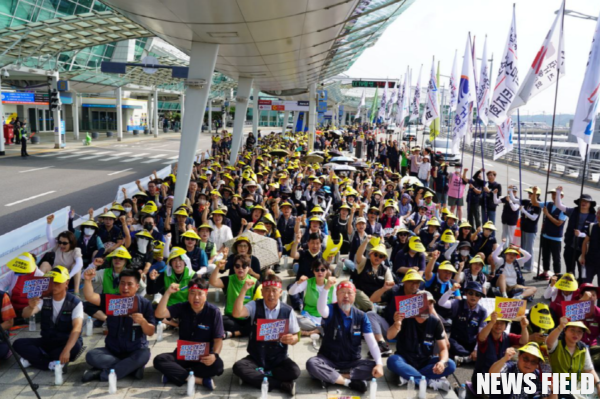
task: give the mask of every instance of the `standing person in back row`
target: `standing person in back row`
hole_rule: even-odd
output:
[[[543,264],[543,272],[539,277],[540,280],[547,280],[550,278],[549,273],[551,259],[552,261],[554,274],[560,274],[561,270],[561,244],[563,239],[565,223],[567,216],[555,205],[556,197],[556,189],[548,191],[551,195],[552,201],[540,203],[544,216],[541,231],[542,260]],[[560,197],[564,196],[563,192]]]
[[[448,176],[448,205],[450,208],[451,213],[458,215],[458,219],[462,221],[462,211],[464,191],[467,184],[468,180],[466,176],[468,170],[469,169],[465,168],[461,177],[460,172],[463,164],[455,164],[455,169],[453,173]],[[456,212],[456,207],[458,209]]]

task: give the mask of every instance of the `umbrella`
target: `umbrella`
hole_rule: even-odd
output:
[[[340,136],[342,135],[342,132],[339,130],[331,130],[330,133]]]
[[[330,162],[339,163],[350,163],[354,162],[354,159],[350,157],[344,156],[337,156],[332,158],[331,158]]]
[[[324,165],[324,167],[328,167],[332,170],[337,172],[341,172],[348,171],[346,172],[356,171],[355,167],[349,165],[332,163],[328,163]]]
[[[358,161],[353,163],[350,165],[356,168],[363,169],[369,168],[369,165],[362,161]]]
[[[279,262],[277,243],[273,238],[259,235],[250,231],[246,231],[240,236],[248,237],[252,247],[252,255],[258,259],[263,270],[268,267]],[[227,241],[224,245],[230,249],[230,254],[232,246],[236,241],[235,237],[234,239]]]
[[[400,182],[401,186],[404,186],[405,184],[412,185],[423,186],[422,182],[416,177],[412,176],[406,176],[402,178]]]
[[[276,156],[290,156],[289,151],[282,149],[276,149],[271,151],[270,150],[270,154]]]
[[[319,154],[316,152],[312,152],[304,157],[304,161],[311,163],[318,163],[323,162],[324,158],[324,156]]]
[[[328,154],[333,157],[342,156],[344,155],[339,151],[337,150],[329,150]]]

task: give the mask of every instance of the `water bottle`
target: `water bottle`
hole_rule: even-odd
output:
[[[31,316],[29,320],[29,331],[36,331],[36,323],[35,316]]]
[[[63,367],[60,362],[61,361],[56,361],[54,369],[55,379],[55,386],[59,386],[63,384]]]
[[[88,315],[86,326],[86,336],[91,336],[93,333],[93,322],[91,317],[89,316]]]
[[[281,298],[281,302],[283,303],[287,303],[287,300],[288,294],[287,290],[283,290]]]
[[[409,397],[410,398],[414,398],[415,394],[415,380],[413,376],[411,376],[409,381],[408,382],[407,389]]]
[[[320,335],[316,333],[312,334],[311,333],[310,337],[312,341],[312,344],[313,348],[318,350],[319,349],[318,340],[320,339]]]
[[[217,264],[219,262],[223,259],[224,256],[223,253],[220,253],[216,255],[213,261],[213,263]],[[217,266],[218,268],[218,265]]]
[[[193,397],[195,392],[195,380],[194,373],[195,372],[191,371],[189,372],[189,376],[187,380],[187,396]]]
[[[216,289],[215,292],[215,303],[218,303],[220,299],[220,289]]]
[[[114,369],[111,369],[110,372],[108,379],[109,379],[109,394],[115,394],[117,391],[117,378]]]
[[[269,385],[267,377],[264,377],[261,387],[261,399],[268,399],[268,395]]]
[[[163,338],[163,329],[164,327],[161,321],[159,321],[157,327],[157,342],[161,342]]]
[[[370,383],[370,399],[376,399],[377,391],[377,382],[375,378],[372,378],[371,382]]]
[[[423,375],[419,383],[419,389],[418,398],[421,399],[426,399],[427,383],[426,379]]]
[[[458,395],[459,399],[465,399],[466,397],[466,389],[465,384],[461,384],[459,388]]]
[[[289,257],[286,255],[283,256],[284,262],[284,269],[289,269]]]

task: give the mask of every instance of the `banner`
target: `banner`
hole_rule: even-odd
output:
[[[418,121],[420,110],[421,78],[422,68],[422,64],[421,66],[417,82],[414,96],[411,105],[410,115],[409,122]]]
[[[258,319],[257,322],[257,334],[256,332],[257,341],[279,341],[282,335],[288,334],[289,325],[288,327],[289,319]]]
[[[27,299],[37,298],[47,296],[51,293],[51,278],[47,277],[30,277],[24,281],[23,289],[23,293],[27,295]]]
[[[422,119],[422,123],[425,127],[429,127],[434,119],[438,118],[440,112],[439,108],[438,95],[438,91],[435,72],[435,59],[433,59],[431,69],[430,78],[428,82],[427,94],[426,98],[424,111]]]
[[[177,360],[188,361],[195,361],[197,362],[201,360],[201,358],[208,355],[210,350],[210,343],[203,343],[181,340],[177,340]]]
[[[477,106],[479,119],[483,122],[484,125],[487,125],[489,120],[488,116],[489,108],[490,85],[489,74],[489,68],[487,56],[487,35],[484,44],[484,48],[482,58],[482,63],[480,71],[479,86],[477,89]]]
[[[513,320],[520,316],[524,316],[526,311],[527,300],[523,300],[507,298],[497,297],[495,299],[495,311],[498,315],[498,317],[504,319]]]
[[[438,118],[434,119],[432,124],[430,127],[430,133],[429,137],[432,142],[438,137],[441,131],[441,120],[443,112],[443,107],[444,91],[442,88],[442,103],[440,107],[440,115]],[[436,81],[439,88],[440,81],[440,61],[438,61],[438,64],[436,76]]]
[[[404,318],[413,318],[417,316],[427,315],[429,312],[429,305],[426,294],[421,294],[417,295],[397,296],[395,298],[396,308],[399,313],[404,314]]]
[[[466,44],[463,62],[462,73],[460,81],[458,96],[458,103],[455,116],[455,122],[453,130],[452,144],[454,153],[459,153],[459,148],[460,142],[466,135],[472,120],[472,104],[476,99],[475,86],[473,72],[473,67],[470,34]]]
[[[570,321],[576,321],[585,320],[587,315],[590,314],[593,308],[593,303],[590,299],[590,301],[563,301],[561,304],[563,312],[563,316],[568,317]]]
[[[460,77],[458,69],[457,58],[457,50],[455,50],[455,55],[453,63],[452,71],[450,77],[449,87],[450,95],[450,102],[449,100],[450,111],[456,111],[457,106],[458,102],[458,86],[460,82]]]
[[[127,316],[137,312],[138,308],[138,303],[137,296],[127,297],[116,295],[106,294],[105,298],[106,304],[105,314],[108,316]]]
[[[378,86],[376,89],[375,96],[374,96],[370,112],[370,114],[369,120],[372,124],[377,118],[376,111],[376,107],[378,100]]]
[[[378,118],[380,118],[385,121],[386,117],[387,96],[388,92],[388,83],[387,78],[386,80],[382,97],[380,102],[380,106],[378,112]]]
[[[497,130],[494,152],[493,160],[497,160],[497,159],[513,150],[513,146],[514,128],[511,117],[508,117],[501,125],[497,127],[498,131]]]
[[[391,93],[391,95],[386,106],[387,110],[386,111],[386,121],[388,121],[392,116],[394,105],[397,101],[398,95],[399,89],[400,91],[399,82],[401,81],[397,81]]]

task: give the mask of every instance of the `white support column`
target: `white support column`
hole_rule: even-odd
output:
[[[183,121],[185,108],[185,94],[182,93],[180,96],[180,130],[182,129],[181,122]]]
[[[317,113],[316,112],[316,83],[311,83],[309,87],[309,112],[308,139],[309,151],[314,151],[314,147],[316,126]]]
[[[122,104],[122,88],[118,87],[115,91],[116,103],[116,112],[117,122],[116,126],[117,132],[117,141],[122,141],[123,137],[123,127]]]
[[[296,133],[296,128],[299,116],[300,111],[294,111],[293,117],[293,121],[292,123],[293,127],[292,129],[292,133]]]
[[[254,87],[253,92],[253,112],[252,129],[254,137],[258,139],[258,129],[260,117],[260,112],[258,104],[260,90],[256,87]]]
[[[288,125],[289,115],[290,111],[286,111],[288,110],[284,111],[284,114],[282,126],[282,134],[286,132],[287,128],[286,130],[287,123]]]
[[[252,78],[240,77],[238,81],[235,115],[233,127],[232,142],[232,146],[230,158],[230,165],[234,165],[240,152],[243,139],[243,129],[253,80]]]
[[[342,116],[341,125],[346,125],[348,124],[346,120],[347,118],[347,114],[346,107],[344,107],[344,110]]]
[[[159,133],[160,125],[159,127],[158,110],[158,91],[159,90],[155,89],[153,95],[153,115],[154,123],[153,121],[154,129],[154,138],[158,137]]]
[[[208,131],[211,135],[212,133],[212,100],[209,100],[208,103]]]
[[[57,108],[52,111],[54,123],[54,132],[55,144],[54,148],[57,149],[62,147],[61,140],[62,142],[61,131],[61,111],[62,105],[60,99],[60,94]],[[55,73],[51,79],[51,84],[50,89],[53,90],[57,89],[58,73]]]
[[[3,104],[0,100],[0,127],[3,129],[0,133],[0,156],[4,156],[5,155],[5,151],[4,126],[5,123],[4,118]],[[0,78],[0,89],[1,87],[1,76]],[[33,122],[32,120],[31,123]]]
[[[79,100],[79,96],[77,92],[72,91],[73,101],[72,107],[73,121],[73,128],[74,138],[77,142],[79,139],[79,105],[80,107]]]
[[[152,114],[153,116],[152,109],[152,103],[153,105],[152,98],[152,94],[148,92],[147,109],[147,127],[151,135],[153,131],[152,128]]]
[[[177,183],[175,191],[175,204],[183,204],[186,198],[194,160],[199,141],[205,110],[211,87],[213,73],[215,68],[219,46],[218,44],[212,44],[196,42],[192,42],[188,76],[188,80],[205,80],[204,86],[188,86],[185,93],[186,108],[199,111],[186,113],[185,119],[182,123],[182,128],[177,175]]]

